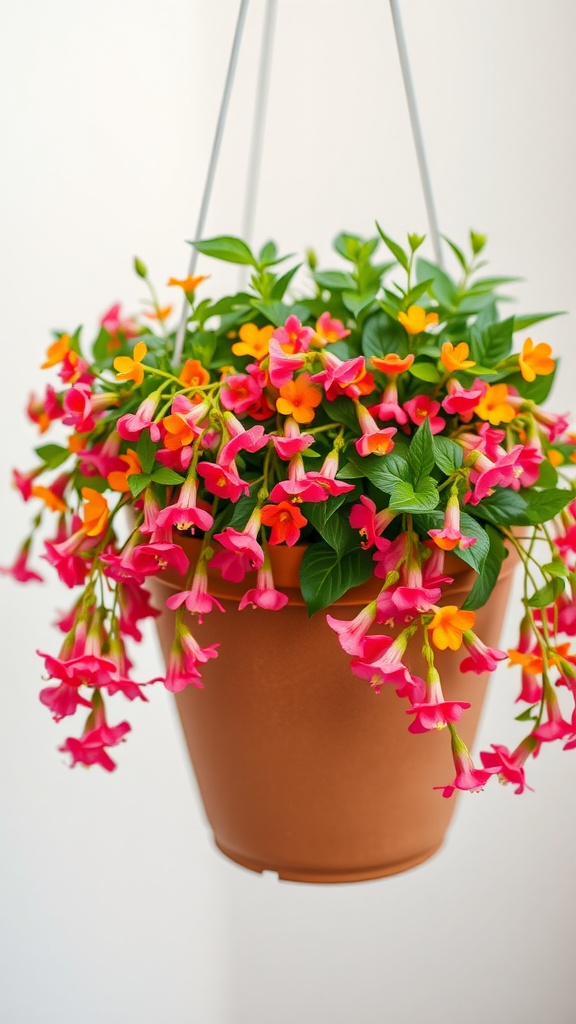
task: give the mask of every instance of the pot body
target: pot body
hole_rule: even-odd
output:
[[[449,740],[444,731],[412,736],[408,731],[407,701],[397,698],[393,687],[383,687],[379,695],[349,671],[349,662],[322,611],[310,619],[297,588],[300,551],[276,547],[275,584],[290,595],[290,604],[278,612],[237,608],[237,600],[252,583],[236,586],[214,578],[210,590],[226,606],[225,616],[214,610],[194,632],[202,646],[220,641],[219,657],[202,667],[203,690],[190,686],[175,697],[205,809],[218,847],[233,860],[255,871],[275,871],[280,878],[306,882],[346,882],[375,878],[405,870],[429,858],[441,845],[456,803],[432,787],[452,782],[454,771]],[[463,652],[437,652],[437,662],[446,699],[471,700],[458,728],[468,746],[473,742],[489,677],[459,673]],[[509,556],[488,604],[477,612],[475,629],[488,646],[497,646],[512,576],[513,560]],[[173,613],[163,606],[170,587],[182,588],[180,577],[150,581],[157,603],[164,610],[157,622],[163,653],[167,658],[174,633]],[[449,591],[449,603],[462,604],[476,576],[452,555],[446,570],[456,578]],[[349,620],[377,592],[372,582],[347,594],[331,611],[338,617]],[[426,675],[419,645],[412,645],[405,660],[415,674]],[[199,542],[183,539],[183,545],[192,562],[198,554]]]

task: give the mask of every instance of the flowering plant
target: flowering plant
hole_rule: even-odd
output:
[[[284,260],[270,242],[255,256],[242,240],[226,236],[193,243],[202,254],[252,268],[247,289],[215,301],[197,298],[205,277],[168,280],[186,296],[182,355],[178,357],[178,333],[167,326],[172,309],[160,305],[141,260],[134,269],[150,288],[151,309],[132,319],[111,307],[88,353],[80,332],[56,334],[42,367],[56,368],[60,382],[29,402],[28,414],[43,434],[53,423],[69,430],[60,442],[38,446],[36,467],[13,475],[23,499],[40,503],[32,530],[8,573],[21,581],[41,579],[28,565],[31,542],[47,513],[56,514],[56,531],[44,544],[44,556],[69,588],[82,588],[70,611],[57,622],[65,636],[58,656],[41,653],[50,682],[39,696],[57,722],[87,708],[87,719],[80,736],[67,738],[60,748],[76,763],[116,767],[108,751],[125,738],[129,723],[108,724],[104,701],[116,694],[144,701],[147,684],[132,681],[125,640],[141,640],[140,621],[158,614],[142,584],[168,567],[180,574],[183,584],[165,603],[176,612],[176,634],[163,683],[172,693],[201,683],[202,665],[217,655],[217,644],[201,647],[203,615],[224,610],[209,590],[207,565],[238,584],[251,574],[239,605],[280,611],[289,598],[274,586],[270,547],[305,543],[300,589],[311,615],[374,576],[380,591],[350,623],[327,615],[354,673],[378,691],[390,683],[407,702],[411,733],[447,727],[454,755],[455,779],[439,787],[447,797],[457,789],[478,790],[495,774],[524,791],[526,759],[552,740],[576,747],[576,658],[560,635],[576,635],[576,499],[565,468],[576,460],[576,440],[565,417],[542,410],[556,369],[549,345],[526,338],[519,352],[513,352],[514,335],[545,319],[545,315],[498,317],[496,289],[511,278],[478,277],[485,238],[471,232],[471,256],[449,242],[462,276],[458,283],[438,266],[416,255],[425,238],[409,234],[405,249],[379,230],[381,239],[340,234],[334,244],[347,270],[319,270],[313,252],[307,255],[308,280],[297,299],[286,298],[302,263],[278,272]],[[520,716],[527,733],[513,751],[498,743],[475,766],[456,728],[469,703],[445,700],[433,652],[465,648],[461,672],[485,673],[505,659],[521,667]],[[522,619],[517,650],[490,649],[474,631],[475,610],[486,603],[509,551],[516,551],[525,572]],[[461,608],[444,601],[452,580],[444,571],[445,552],[452,552],[476,572],[475,584]],[[420,641],[427,669],[425,680],[411,673],[404,652]],[[191,566],[175,532],[195,533],[202,542],[198,561]],[[123,532],[117,513],[129,505],[133,521]],[[382,240],[393,260],[379,263],[376,253]],[[561,709],[561,692],[573,706]],[[375,630],[387,623],[393,635]]]

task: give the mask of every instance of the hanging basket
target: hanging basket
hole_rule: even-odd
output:
[[[176,695],[176,703],[204,805],[218,848],[233,860],[254,871],[275,871],[281,879],[317,883],[358,881],[401,872],[431,857],[442,843],[456,804],[434,789],[453,777],[450,746],[437,731],[413,737],[408,731],[407,703],[396,696],[393,687],[383,687],[379,695],[350,673],[349,664],[322,612],[309,619],[297,582],[304,547],[273,549],[273,571],[278,586],[289,595],[289,604],[279,612],[236,608],[247,583],[236,585],[211,576],[210,591],[223,603],[227,614],[212,613],[203,623],[202,634],[207,643],[221,642],[218,660],[203,667],[204,690],[191,687]],[[470,700],[472,705],[461,721],[461,735],[468,745],[473,742],[489,677],[459,673],[463,653],[446,651],[436,655],[446,700]],[[489,602],[477,612],[477,628],[490,646],[498,645],[515,559],[508,557]],[[179,589],[182,580],[168,574],[150,584],[163,615],[157,620],[161,645],[166,659],[174,636],[174,613],[163,607],[170,588]],[[449,599],[462,603],[476,576],[458,558],[449,555],[446,568],[454,578]],[[377,592],[373,581],[350,592],[334,606],[339,617],[350,618]],[[416,643],[405,658],[412,672],[422,675],[426,671]],[[183,538],[182,545],[192,563],[198,556],[201,542]]]

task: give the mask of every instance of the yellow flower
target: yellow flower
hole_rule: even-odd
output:
[[[239,331],[239,336],[241,340],[232,345],[232,352],[236,355],[247,355],[259,360],[265,357],[268,353],[270,339],[274,331],[273,325],[267,325],[261,328],[252,323],[247,323],[242,325]]]
[[[555,361],[551,357],[552,348],[547,344],[541,343],[535,346],[531,338],[527,338],[524,343],[522,351],[519,356],[519,366],[523,379],[528,382],[533,382],[538,374],[544,376],[551,374],[555,368]]]
[[[438,323],[438,314],[434,312],[428,313],[421,307],[417,305],[411,305],[408,309],[407,313],[401,312],[398,315],[398,320],[404,327],[408,334],[413,335],[419,334],[423,332],[429,327]]]
[[[506,384],[497,384],[488,387],[486,392],[483,397],[473,411],[481,418],[488,421],[494,426],[504,423],[509,423],[516,417],[516,411],[512,405],[507,401],[509,391]]]
[[[470,369],[476,365],[475,361],[468,360],[469,351],[469,347],[467,343],[463,342],[459,343],[455,346],[450,342],[445,342],[442,347],[441,356],[441,361],[446,371],[452,373],[458,371]]]
[[[116,357],[113,364],[114,369],[118,371],[116,375],[116,381],[122,381],[133,380],[137,386],[141,385],[144,377],[144,369],[141,364],[148,351],[145,342],[138,342],[134,348],[132,357],[122,356]]]
[[[439,650],[444,650],[448,648],[455,651],[461,647],[462,641],[462,634],[473,627],[475,620],[475,613],[471,611],[462,611],[456,606],[449,605],[439,608],[428,628],[432,633],[432,641]]]

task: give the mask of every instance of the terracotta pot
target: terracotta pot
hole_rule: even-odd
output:
[[[408,733],[407,701],[399,699],[391,686],[377,696],[367,683],[350,674],[348,661],[322,612],[309,619],[298,588],[298,570],[304,549],[273,548],[275,584],[290,596],[290,603],[278,613],[253,609],[237,610],[237,599],[254,583],[228,584],[214,574],[210,589],[225,604],[227,615],[214,611],[195,632],[202,645],[220,641],[219,658],[203,666],[204,690],[189,687],[175,697],[204,805],[218,848],[231,859],[253,870],[277,872],[280,878],[305,882],[350,882],[401,872],[429,858],[441,845],[456,803],[431,787],[451,782],[454,773],[449,740],[444,731],[417,735]],[[489,677],[459,673],[462,652],[438,652],[437,661],[446,698],[473,701],[461,722],[461,733],[467,745],[472,745]],[[515,562],[509,557],[487,606],[477,611],[476,630],[489,646],[497,646]],[[476,577],[458,558],[449,556],[447,569],[456,578],[447,595],[450,603],[462,604]],[[372,580],[337,602],[335,615],[349,619],[377,592]],[[166,658],[173,638],[173,613],[165,609],[158,622],[159,636]],[[170,586],[182,589],[181,577],[153,581],[157,606],[162,608]],[[406,660],[415,674],[426,674],[418,645]],[[192,562],[197,558],[200,542],[184,538],[182,544]]]

